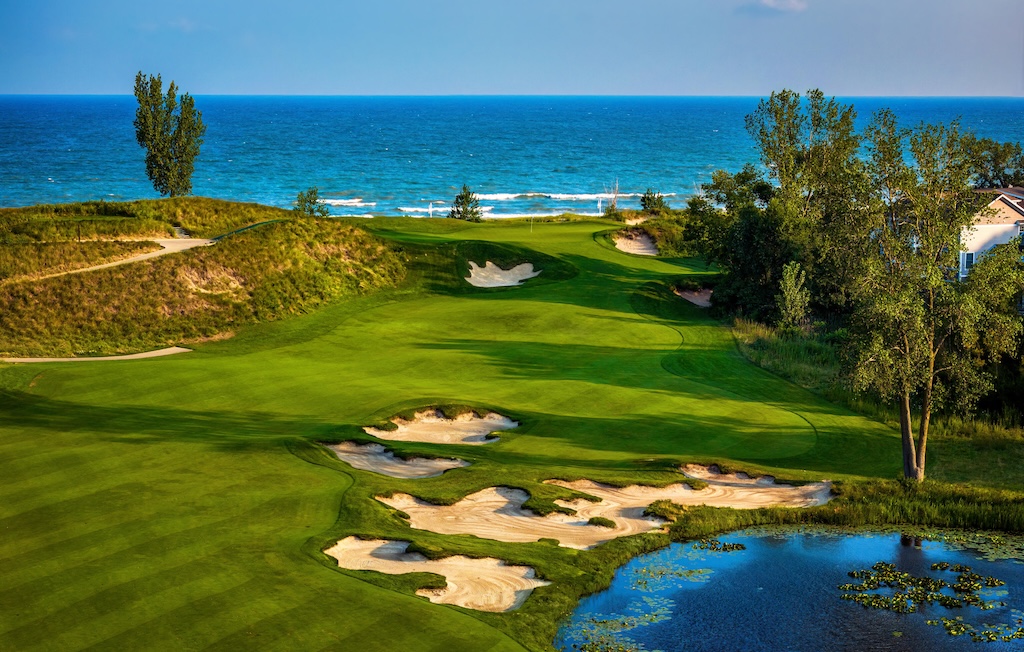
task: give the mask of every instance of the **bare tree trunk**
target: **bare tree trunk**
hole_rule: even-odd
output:
[[[902,444],[904,477],[917,479],[918,471],[916,447],[912,428],[912,418],[910,406],[910,397],[909,392],[904,392],[899,399],[899,410]]]
[[[930,421],[931,403],[933,384],[930,379],[924,390],[922,397],[922,412],[917,444],[917,449],[916,462],[917,472],[915,478],[919,481],[925,480],[925,469],[927,440]],[[932,365],[934,368],[934,361]]]

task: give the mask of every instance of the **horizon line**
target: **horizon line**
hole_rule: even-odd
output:
[[[517,94],[497,93],[407,94],[394,93],[378,94],[315,94],[293,93],[187,93],[194,97],[240,97],[321,98],[416,98],[431,99],[484,98],[559,98],[628,99],[632,98],[655,99],[716,98],[741,99],[764,98],[771,94],[574,94],[555,94],[533,93]],[[893,98],[912,99],[1024,99],[1024,94],[1012,95],[886,95],[871,94],[863,95],[825,94],[829,97],[856,99],[889,99]],[[133,97],[133,93],[8,93],[0,92],[0,97]]]

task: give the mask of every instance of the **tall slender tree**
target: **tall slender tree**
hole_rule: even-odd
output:
[[[196,109],[193,98],[187,94],[182,95],[179,103],[176,84],[172,81],[165,95],[160,75],[146,77],[140,70],[135,78],[135,94],[138,106],[134,123],[137,141],[146,151],[145,163],[147,175],[157,192],[163,195],[177,196],[191,194],[194,163],[200,152],[206,129],[201,112]]]

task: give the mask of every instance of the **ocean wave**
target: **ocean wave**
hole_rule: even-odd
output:
[[[617,195],[608,192],[596,193],[555,193],[533,192],[524,192],[522,193],[481,193],[476,195],[480,201],[512,201],[524,199],[548,199],[558,201],[583,201],[594,202],[600,200],[610,200]],[[642,197],[644,193],[631,193],[621,192],[616,196],[621,199]],[[663,193],[662,197],[674,197],[678,193]]]
[[[376,206],[376,202],[366,202],[361,198],[354,198],[352,199],[323,199],[322,201],[326,204],[333,206],[360,207],[372,207]]]
[[[417,214],[428,214],[432,213],[437,214],[446,213],[451,210],[449,206],[438,204],[432,208],[410,207],[397,207],[397,210],[404,213]]]
[[[575,215],[585,217],[601,217],[602,213],[593,212],[559,211],[557,212],[523,213],[489,213],[483,217],[491,220],[508,219],[543,218],[556,217],[567,214]]]

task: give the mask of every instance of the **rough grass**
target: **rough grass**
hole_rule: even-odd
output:
[[[618,564],[671,541],[665,533],[616,540],[589,552],[560,548],[550,541],[516,544],[413,530],[401,516],[372,498],[401,490],[441,504],[495,484],[523,488],[538,512],[577,493],[542,482],[548,478],[588,478],[613,484],[670,482],[682,462],[717,462],[729,468],[799,480],[843,480],[840,503],[860,518],[925,521],[948,513],[958,523],[989,522],[1006,512],[1006,528],[1017,527],[1020,497],[1005,485],[980,493],[929,483],[919,497],[897,482],[900,443],[894,431],[752,365],[739,354],[730,331],[672,293],[671,284],[704,268],[692,262],[627,256],[600,242],[609,222],[479,224],[377,219],[358,222],[402,248],[409,274],[400,286],[347,294],[299,316],[245,326],[231,340],[203,344],[184,356],[128,362],[0,366],[0,649],[227,649],[548,650],[559,618],[569,614],[580,596],[605,588]],[[402,539],[429,555],[495,556],[532,567],[553,585],[538,589],[519,611],[487,615],[428,603],[412,591],[440,580],[428,574],[397,576],[339,570],[321,550],[346,535]],[[423,481],[395,479],[353,469],[315,442],[368,438],[361,428],[427,406],[495,410],[522,423],[493,445],[468,447],[387,441],[397,453],[462,457],[472,464]],[[550,282],[497,291],[470,289],[458,275],[459,242],[478,242],[550,257],[575,273]],[[690,526],[675,526],[673,536],[745,525],[752,520],[805,518],[782,511],[685,510]],[[311,239],[297,235],[273,240],[313,260]],[[202,254],[268,229],[292,229],[284,222],[233,235]],[[938,440],[930,455],[960,454]],[[978,450],[978,469],[1000,453]],[[813,510],[824,518],[835,505]]]
[[[250,323],[279,319],[287,315],[301,313],[333,300],[395,285],[405,276],[402,258],[385,243],[359,229],[330,220],[299,220],[269,224],[222,239],[216,245],[104,270],[0,286],[0,302],[9,308],[0,315],[0,351],[9,356],[34,355],[54,356],[122,353],[215,338]]]
[[[216,237],[246,226],[262,222],[292,218],[295,212],[251,203],[243,203],[198,197],[177,197],[155,200],[143,200],[128,202],[109,202],[103,201],[33,206],[21,208],[0,208],[0,244],[71,241],[80,237],[87,240],[158,238],[174,237],[174,227],[181,227],[195,237]]]
[[[0,245],[0,282],[18,280],[66,272],[115,261],[159,249],[159,245],[148,242],[86,241],[84,242],[64,242],[17,244]]]

